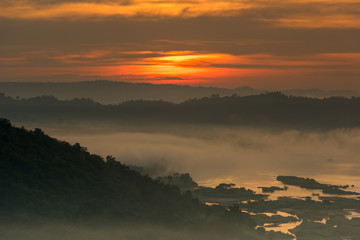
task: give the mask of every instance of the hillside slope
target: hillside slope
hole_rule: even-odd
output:
[[[221,96],[229,96],[236,94],[239,96],[246,96],[260,94],[266,91],[245,86],[231,89],[227,88],[178,85],[174,84],[161,84],[139,83],[121,82],[113,81],[98,80],[94,81],[72,82],[0,82],[0,91],[9,96],[23,98],[30,98],[45,95],[51,95],[63,100],[70,100],[77,97],[84,98],[90,98],[103,104],[117,104],[121,102],[133,100],[162,100],[176,103],[180,103],[189,99],[196,98],[208,97],[214,94],[218,94]],[[281,91],[285,94],[295,96],[316,97],[321,98],[335,96],[342,96],[346,97],[359,96],[358,92],[350,90],[332,90],[310,89],[290,89]]]
[[[0,211],[1,216],[8,215],[17,217],[36,216],[63,218],[104,217],[109,218],[161,221],[186,221],[200,215],[203,209],[201,203],[189,194],[182,195],[177,188],[162,184],[153,180],[149,177],[140,175],[139,173],[116,161],[110,155],[105,162],[100,156],[91,154],[78,144],[71,145],[66,142],[59,141],[46,135],[39,128],[32,131],[13,127],[7,119],[0,119]]]
[[[46,96],[17,100],[0,93],[0,117],[4,117],[21,124],[31,123],[47,123],[57,127],[57,125],[79,123],[82,127],[85,123],[96,124],[103,124],[115,126],[127,125],[172,124],[203,124],[248,127],[279,129],[327,129],[360,127],[360,97],[349,98],[335,97],[321,99],[289,96],[276,92],[245,97],[234,96],[228,97],[221,97],[217,95],[207,98],[189,100],[179,104],[162,101],[130,101],[115,105],[103,105],[90,99],[74,99],[70,101],[63,101],[51,96]]]
[[[21,239],[35,239],[39,240],[58,239],[90,239],[82,237],[91,235],[91,239],[127,239],[131,240],[162,239],[197,240],[201,239],[214,240],[222,239],[226,240],[235,239],[257,240],[274,239],[291,239],[289,235],[272,232],[265,232],[262,228],[255,230],[256,222],[248,213],[242,212],[238,205],[231,206],[227,209],[221,206],[208,206],[193,198],[190,192],[181,193],[177,187],[165,184],[143,175],[116,161],[113,157],[109,156],[105,160],[100,156],[91,154],[77,143],[73,145],[47,136],[41,129],[29,130],[13,127],[9,120],[0,117],[0,238],[8,240]]]

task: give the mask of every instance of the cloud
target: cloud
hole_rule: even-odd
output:
[[[210,5],[207,1],[191,1],[187,2],[181,1],[134,1],[130,2],[116,1],[61,1],[56,3],[45,1],[32,1],[12,4],[8,2],[2,5],[3,10],[0,14],[1,17],[13,19],[19,18],[26,19],[50,19],[65,18],[76,19],[96,16],[103,17],[113,16],[134,17],[195,17],[203,15],[225,16],[234,13],[238,10],[244,9],[252,7],[250,3],[244,3],[240,1],[212,1]]]
[[[69,82],[90,81],[101,80],[120,81],[136,83],[137,82],[168,83],[173,83],[175,84],[179,82],[185,83],[186,82],[192,82],[187,79],[182,78],[178,77],[168,76],[164,76],[158,75],[160,76],[136,75],[132,74],[112,75],[103,76],[99,75],[83,75],[73,74],[59,74],[47,75],[31,76],[27,76],[17,77],[19,76],[12,77],[10,76],[5,78],[5,80],[10,82],[15,81],[15,82],[20,80],[23,82]]]
[[[207,82],[210,86],[213,81],[222,80],[223,86],[236,87],[240,85],[248,85],[254,87],[264,87],[264,83],[269,83],[268,88],[286,87],[290,88],[297,87],[305,87],[309,88],[316,87],[336,88],[339,83],[337,78],[341,77],[341,83],[356,89],[360,87],[357,79],[360,74],[360,53],[337,53],[315,54],[295,56],[284,56],[272,54],[241,54],[215,53],[204,51],[135,51],[129,50],[125,51],[116,47],[107,47],[102,49],[82,50],[66,52],[57,50],[26,52],[20,57],[12,57],[11,53],[7,56],[0,58],[0,68],[2,72],[0,76],[4,81],[87,81],[99,79],[139,82],[189,84],[203,84]],[[234,77],[241,77],[242,82],[237,81]],[[291,78],[291,83],[287,80]]]
[[[3,1],[0,5],[2,9],[0,13],[0,17],[12,19],[69,19],[74,20],[78,19],[100,17],[98,18],[119,17],[133,18],[137,20],[154,20],[166,18],[195,18],[201,16],[226,17],[233,16],[241,16],[259,21],[264,21],[278,27],[303,28],[360,28],[360,23],[358,17],[360,10],[360,5],[357,1],[351,0],[345,0],[340,3],[334,0],[326,1],[317,0],[287,1],[286,2],[277,0],[267,1],[257,0],[253,1],[225,0],[161,1],[132,0],[110,0],[106,1],[88,0],[65,0],[61,1],[33,0],[34,1]]]
[[[341,56],[360,53],[360,28],[356,27],[359,5],[354,1],[347,0],[340,3],[329,1],[211,1],[212,5],[206,0],[196,1],[133,1],[125,3],[114,1],[70,1],[2,1],[0,5],[0,14],[9,14],[0,18],[0,32],[4,33],[0,39],[0,81],[44,78],[60,74],[72,74],[85,77],[96,76],[106,79],[116,75],[142,75],[152,78],[162,76],[173,78],[177,77],[208,85],[235,87],[245,84],[254,87],[267,87],[274,81],[272,88],[285,87],[355,88],[360,89],[358,78],[359,60],[345,61]],[[214,3],[223,3],[235,8],[230,15],[226,9],[220,14],[208,10]],[[338,16],[343,16],[351,22],[343,24]],[[43,17],[23,17],[27,14],[39,14]],[[237,4],[247,5],[240,10],[236,10]],[[173,11],[174,15],[164,14],[160,11]],[[146,7],[149,14],[139,11]],[[325,54],[339,54],[339,58]],[[122,10],[127,14],[113,13]],[[184,4],[193,6],[184,8]],[[323,59],[318,58],[322,54]]]
[[[326,76],[341,76],[349,78],[353,78],[359,75],[360,53],[332,53],[295,56],[282,56],[271,54],[243,54],[213,53],[205,51],[124,51],[119,48],[109,48],[73,51],[68,53],[56,50],[36,52],[29,52],[20,57],[0,57],[0,66],[9,74],[3,76],[8,80],[15,77],[21,77],[23,81],[29,78],[28,71],[39,72],[32,79],[42,79],[55,80],[54,76],[62,76],[63,81],[80,80],[90,80],[101,79],[134,81],[141,80],[151,82],[161,80],[183,80],[188,83],[188,79],[221,78],[234,76],[251,77],[268,77],[287,78],[292,75],[303,76]],[[28,70],[26,71],[16,71],[20,68]],[[141,76],[141,78],[134,78],[128,76]],[[343,74],[349,71],[353,74]]]

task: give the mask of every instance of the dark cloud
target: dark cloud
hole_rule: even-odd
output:
[[[158,51],[185,50],[218,52],[236,54],[266,53],[280,55],[294,55],[336,52],[360,52],[360,29],[300,29],[272,28],[269,24],[238,16],[225,18],[209,17],[201,17],[190,19],[169,19],[161,21],[151,21],[147,22],[137,21],[121,18],[104,21],[53,22],[14,20],[0,20],[0,31],[3,36],[0,40],[2,51],[10,51],[5,49],[12,46],[29,51],[35,51],[52,49],[61,51],[88,50],[92,48],[111,48],[115,46],[121,50],[131,50],[135,51],[144,50]],[[200,44],[191,45],[183,41],[204,41]],[[158,42],[158,40],[172,40],[176,42]],[[243,41],[243,45],[227,43]]]
[[[152,81],[175,80],[181,80],[185,81],[187,80],[179,77],[163,76],[150,77],[146,75],[138,75],[128,74],[104,76],[96,75],[86,75],[86,76],[75,74],[53,74],[55,75],[40,76],[12,77],[11,76],[2,78],[5,81],[13,81],[36,82],[69,82],[86,81],[103,80],[122,81],[135,82]]]

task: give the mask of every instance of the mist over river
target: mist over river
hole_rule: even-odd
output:
[[[309,131],[305,132],[295,131],[287,131],[277,132],[261,129],[249,129],[205,126],[201,127],[173,127],[147,130],[128,129],[103,132],[81,130],[68,132],[51,129],[45,130],[57,138],[74,143],[78,142],[91,152],[104,156],[111,155],[121,162],[130,165],[142,166],[153,169],[156,175],[164,175],[176,172],[188,172],[199,185],[214,186],[221,182],[235,183],[239,186],[243,186],[255,189],[260,186],[280,185],[275,179],[277,175],[292,175],[304,177],[311,177],[322,182],[332,184],[344,184],[355,185],[355,190],[359,190],[360,180],[360,129],[339,129],[325,132]],[[305,195],[310,194],[304,190]]]

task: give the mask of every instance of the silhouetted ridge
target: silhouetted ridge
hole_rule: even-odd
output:
[[[69,100],[77,97],[84,98],[90,98],[103,104],[115,104],[131,100],[138,100],[142,99],[149,100],[158,100],[160,99],[176,103],[180,103],[189,99],[206,97],[215,94],[222,96],[230,96],[236,94],[239,96],[246,96],[259,94],[266,91],[245,86],[239,87],[233,89],[213,87],[195,87],[183,85],[169,84],[134,83],[126,82],[111,81],[99,80],[95,81],[71,82],[0,82],[0,91],[13,97],[28,98],[44,95],[52,95],[63,100]],[[321,98],[335,96],[347,96],[345,97],[359,96],[358,92],[350,90],[332,90],[310,89],[289,89],[282,91],[288,95],[298,96],[317,97]]]
[[[48,96],[15,100],[0,93],[0,108],[1,116],[22,123],[27,121],[38,122],[48,122],[52,124],[76,121],[83,123],[106,123],[119,125],[124,124],[161,124],[165,123],[178,124],[211,124],[233,126],[256,127],[279,129],[327,129],[360,127],[360,97],[347,98],[343,97],[332,97],[323,99],[303,97],[288,96],[278,92],[271,92],[258,95],[241,97],[235,95],[227,97],[221,97],[215,93],[212,97],[197,99],[192,99],[179,104],[172,103],[160,100],[155,101],[139,100],[126,102],[115,105],[102,105],[89,99],[76,99],[68,101],[64,101]]]
[[[106,161],[101,157],[90,153],[78,144],[71,145],[67,142],[59,141],[44,134],[41,129],[28,130],[12,127],[9,121],[5,119],[0,119],[0,213],[2,217],[11,216],[17,218],[24,218],[36,216],[64,218],[89,218],[96,217],[115,218],[121,220],[131,219],[170,222],[196,220],[203,211],[203,207],[198,200],[194,199],[189,193],[181,194],[178,188],[157,182],[130,169],[109,156]]]
[[[120,82],[110,81],[98,80],[96,81],[72,82],[49,82],[45,83],[37,82],[0,82],[0,91],[14,97],[26,98],[44,95],[53,95],[60,99],[67,100],[77,97],[84,98],[90,98],[104,104],[115,104],[131,100],[138,100],[142,99],[149,100],[157,100],[162,99],[166,101],[179,103],[191,98],[198,97],[211,96],[212,94],[231,95],[235,93],[239,95],[259,94],[261,91],[247,87],[240,87],[236,89],[232,89],[211,87],[195,87],[172,84],[161,84],[139,83]]]

